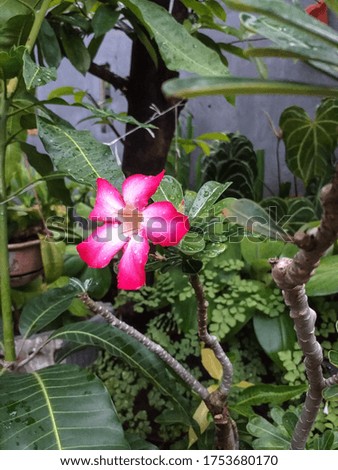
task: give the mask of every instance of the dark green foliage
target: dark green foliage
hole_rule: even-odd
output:
[[[216,143],[209,156],[203,157],[201,165],[203,176],[203,182],[210,181],[217,181],[223,183],[232,182],[232,185],[223,193],[223,197],[243,197],[251,199],[255,199],[255,185],[258,172],[257,163],[257,157],[251,142],[245,136],[237,134],[228,134],[230,142],[220,142]]]

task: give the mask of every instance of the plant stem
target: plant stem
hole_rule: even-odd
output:
[[[45,17],[47,11],[51,2],[51,0],[43,0],[40,10],[35,14],[35,18],[28,38],[25,45],[29,53],[31,53],[35,44],[37,38],[43,21]]]
[[[296,425],[291,443],[292,449],[304,449],[307,439],[317,415],[322,399],[322,392],[325,388],[336,384],[338,380],[337,375],[325,380],[323,376],[322,367],[323,356],[322,349],[315,336],[315,329],[316,313],[309,307],[304,285],[310,278],[324,253],[337,240],[338,230],[338,165],[332,183],[322,188],[321,195],[321,201],[323,208],[323,213],[320,225],[316,233],[295,233],[294,241],[300,249],[293,259],[285,258],[269,260],[272,266],[272,276],[278,286],[283,292],[285,302],[290,308],[290,315],[294,322],[298,341],[305,357],[304,363],[309,384],[309,388],[301,415]]]
[[[198,394],[203,401],[204,401],[208,398],[209,394],[208,390],[183,367],[180,363],[158,344],[154,342],[138,331],[131,326],[120,320],[108,310],[104,308],[91,299],[86,293],[80,295],[80,298],[83,302],[92,312],[101,316],[110,324],[134,338],[146,347],[150,351],[154,353],[162,359],[194,392]]]
[[[205,296],[203,287],[197,274],[192,274],[189,278],[190,283],[194,290],[197,301],[198,327],[198,334],[201,341],[214,352],[215,356],[219,361],[222,367],[223,373],[222,380],[218,389],[210,394],[205,402],[213,417],[215,428],[215,448],[218,450],[231,450],[238,449],[238,435],[236,423],[231,418],[227,406],[227,397],[232,383],[233,369],[232,364],[223,350],[216,337],[211,335],[208,331],[208,314],[207,310],[208,304]]]
[[[5,361],[11,362],[16,360],[15,344],[14,339],[14,326],[12,314],[11,302],[9,264],[8,241],[7,218],[7,208],[6,204],[0,204],[0,264],[1,268],[0,279],[1,285],[0,289],[1,295],[1,305],[3,329],[3,334]],[[4,93],[0,97],[0,202],[6,199],[5,165],[7,133],[7,119],[8,103]]]

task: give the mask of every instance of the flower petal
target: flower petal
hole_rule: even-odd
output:
[[[147,261],[149,250],[149,244],[145,236],[141,235],[142,231],[138,234],[131,237],[128,243],[124,248],[124,252],[118,266],[118,288],[128,290],[136,290],[144,286],[146,281],[145,272],[145,265]]]
[[[176,210],[172,203],[168,202],[155,202],[147,207],[142,213],[144,219],[142,224],[146,231],[147,237],[150,240],[155,244],[158,244],[162,246],[170,246],[177,245],[188,231],[190,227],[188,217]]]
[[[105,224],[99,227],[85,240],[77,246],[77,250],[81,258],[92,268],[102,268],[108,265],[117,252],[127,243],[128,239],[125,238],[118,229],[119,226],[111,224]]]
[[[146,207],[150,198],[156,191],[164,175],[164,171],[155,176],[150,176],[139,174],[133,175],[125,179],[122,185],[122,192],[123,198],[126,204],[131,206],[141,211]]]
[[[121,210],[125,205],[122,197],[118,190],[110,183],[106,180],[102,178],[97,178],[97,194],[94,208],[89,216],[90,219],[100,221],[112,221],[117,215],[119,210]]]

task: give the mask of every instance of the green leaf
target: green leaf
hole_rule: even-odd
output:
[[[323,432],[323,434],[319,436],[315,435],[313,439],[313,443],[311,449],[316,450],[332,450],[336,448],[335,445],[335,435],[333,431],[328,429]]]
[[[253,441],[253,448],[259,450],[283,450],[290,449],[290,441],[288,437],[283,433],[281,429],[276,427],[262,417],[256,416],[251,418],[247,426],[248,432],[254,436],[259,437]]]
[[[266,403],[273,405],[278,405],[297,397],[305,392],[308,388],[306,384],[292,386],[286,385],[267,385],[264,384],[260,385],[255,385],[245,388],[238,397],[238,402],[236,402],[236,406],[254,406]]]
[[[179,250],[188,255],[192,255],[200,252],[204,250],[205,244],[205,242],[202,235],[198,233],[194,232],[188,232],[177,246]]]
[[[325,400],[332,401],[337,401],[338,399],[338,385],[334,385],[328,388],[323,391],[323,397]]]
[[[320,264],[316,270],[314,275],[310,279],[306,285],[306,291],[308,296],[315,296],[328,295],[333,294],[338,292],[338,277],[337,273],[338,265],[338,254],[333,256],[329,256],[322,258]]]
[[[298,418],[296,414],[290,411],[288,411],[284,413],[282,419],[282,423],[284,427],[288,433],[290,437],[292,437],[294,432],[294,430],[298,421]]]
[[[52,81],[56,80],[57,76],[56,74],[56,70],[54,67],[48,68],[37,65],[31,58],[28,52],[26,51],[23,56],[23,76],[26,86],[27,90],[40,86],[44,85]]]
[[[254,330],[259,343],[263,349],[275,362],[279,363],[277,353],[281,351],[293,350],[296,339],[293,322],[286,314],[281,314],[280,316],[271,318],[261,314],[256,314],[253,319]]]
[[[25,142],[20,142],[20,147],[25,153],[28,159],[30,165],[43,177],[47,176],[51,176],[51,179],[46,181],[49,196],[58,199],[68,206],[71,206],[72,201],[69,189],[66,186],[64,179],[60,177],[54,180],[52,178],[54,171],[53,164],[50,158],[47,154],[43,154],[37,151],[35,146],[29,144]]]
[[[26,49],[22,46],[18,46],[20,47],[15,47],[11,48],[9,52],[0,51],[0,77],[4,77],[7,79],[12,78],[16,76],[20,73],[22,66],[22,60],[23,54]]]
[[[184,198],[181,184],[173,177],[168,175],[165,175],[161,182],[161,183],[156,192],[152,197],[155,202],[164,201],[168,201],[172,203],[177,209],[182,209],[182,203]]]
[[[286,55],[304,59],[305,60],[316,60],[338,66],[338,56],[336,51],[333,47],[328,45],[326,41],[313,34],[292,25],[286,25],[275,20],[264,17],[256,18],[255,16],[247,14],[241,14],[241,21],[244,27],[255,33],[267,38],[277,44]],[[250,50],[247,50],[248,56],[250,56]]]
[[[334,351],[333,350],[329,351],[329,357],[330,363],[337,367],[338,367],[338,351]]]
[[[63,339],[81,345],[88,345],[98,347],[104,349],[114,356],[121,359],[136,370],[159,389],[159,391],[169,398],[181,411],[182,415],[186,416],[187,422],[192,421],[188,412],[187,404],[176,389],[175,382],[169,374],[163,362],[158,356],[151,352],[142,344],[125,333],[109,325],[95,322],[79,322],[79,323],[65,326],[51,335],[50,339]]]
[[[94,16],[92,20],[92,25],[95,37],[98,37],[103,35],[112,29],[113,29],[119,17],[120,13],[113,7],[109,5],[100,5],[96,11]]]
[[[67,309],[78,292],[74,286],[69,284],[63,287],[49,290],[40,295],[28,300],[24,307],[20,317],[19,326],[20,332],[27,337],[40,330],[57,318]]]
[[[240,200],[228,198],[227,203],[227,207],[223,210],[223,214],[233,223],[241,225],[245,227],[246,231],[261,235],[276,240],[289,240],[288,236],[284,231],[269,215],[260,205],[248,199],[240,199]]]
[[[68,173],[70,177],[81,183],[95,186],[97,178],[101,177],[110,181],[113,185],[118,187],[121,185],[124,178],[122,171],[115,160],[109,147],[99,142],[87,131],[78,131],[72,128],[67,128],[62,125],[53,124],[40,116],[38,122],[39,135],[46,149],[58,170]]]
[[[331,9],[338,14],[338,1],[336,0],[325,0],[325,2],[330,9]]]
[[[215,181],[208,181],[201,187],[197,194],[189,211],[189,218],[193,219],[203,215],[207,211],[212,208],[211,207],[221,196],[225,190],[229,187],[231,183],[227,183],[223,184]]]
[[[183,70],[205,76],[224,76],[228,75],[228,70],[222,62],[218,54],[190,35],[183,25],[179,23],[162,7],[154,3],[147,0],[124,0],[123,2],[143,24],[150,34],[155,40],[157,44],[161,55],[167,67],[171,70]]]
[[[244,259],[251,266],[255,261],[260,260],[264,260],[268,263],[269,258],[275,258],[279,257],[283,249],[285,244],[279,241],[265,240],[263,241],[259,239],[251,237],[245,237],[241,242],[241,252]]]
[[[60,38],[65,52],[67,57],[72,64],[80,73],[85,74],[88,70],[90,66],[91,61],[91,57],[78,32],[74,29],[65,25],[61,29]]]
[[[323,101],[317,110],[315,119],[311,120],[307,113],[301,108],[297,106],[290,107],[283,111],[279,124],[283,134],[283,138],[286,149],[286,161],[289,168],[294,174],[304,180],[307,185],[312,178],[319,177],[326,178],[332,174],[333,170],[333,154],[337,143],[338,99],[328,99]]]
[[[338,89],[335,87],[331,87],[320,85],[313,85],[305,83],[287,81],[269,80],[263,80],[251,78],[233,77],[229,78],[225,77],[205,77],[193,78],[172,79],[165,82],[162,88],[165,94],[171,96],[187,98],[210,95],[223,95],[227,96],[257,94],[269,94],[273,95],[278,94],[318,96],[329,96],[338,97]]]
[[[86,268],[79,278],[83,283],[87,280],[90,280],[90,284],[88,288],[88,293],[95,299],[100,299],[106,295],[109,290],[112,280],[112,275],[110,271],[109,267],[101,269],[95,269],[87,267]]]
[[[158,450],[158,448],[154,445],[149,442],[146,441],[139,436],[135,434],[131,431],[127,431],[125,434],[125,437],[129,445],[132,450]]]
[[[63,272],[63,268],[64,256],[66,245],[62,242],[56,242],[44,236],[40,236],[40,241],[41,253],[44,271],[44,275],[47,283],[51,283],[61,276]]]
[[[46,62],[49,67],[54,67],[58,68],[60,64],[62,57],[58,39],[57,38],[54,30],[47,20],[45,18],[42,23],[38,38],[38,43],[41,50],[44,58]]]
[[[99,450],[103,449],[112,450],[128,449],[129,445],[124,438],[123,431],[110,397],[102,382],[91,373],[75,366],[65,365],[59,365],[40,370],[30,374],[21,374],[6,373],[0,377],[0,449],[5,450],[21,449],[34,450],[61,450],[80,449]]]
[[[297,6],[288,3],[283,0],[274,0],[272,3],[271,0],[225,0],[226,4],[231,8],[236,10],[260,13],[269,17],[274,18],[280,22],[281,26],[288,25],[292,25],[300,29],[300,31],[309,33],[318,37],[330,44],[337,47],[338,39],[337,33],[333,29],[314,18],[303,11]]]

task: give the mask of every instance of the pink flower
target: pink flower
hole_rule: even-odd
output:
[[[141,288],[145,283],[145,265],[147,261],[149,250],[149,242],[163,246],[172,246],[178,244],[189,229],[188,217],[178,212],[171,202],[156,202],[148,205],[148,201],[158,188],[164,175],[163,171],[155,176],[133,175],[125,179],[122,185],[122,195],[106,180],[101,178],[97,179],[97,195],[94,208],[89,216],[91,220],[104,222],[84,241],[77,246],[77,250],[81,258],[92,268],[102,268],[108,265],[114,256],[122,249],[123,253],[118,266],[118,288],[122,289],[135,290]]]

